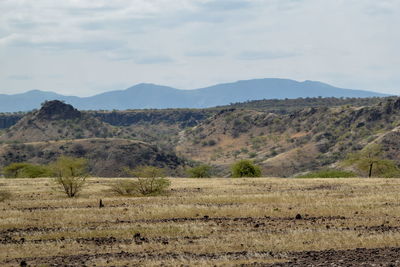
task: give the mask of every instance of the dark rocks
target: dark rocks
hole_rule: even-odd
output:
[[[47,101],[43,104],[41,108],[37,114],[37,118],[43,120],[61,120],[78,119],[82,117],[82,113],[73,107],[73,106],[57,100],[52,100],[54,101]]]

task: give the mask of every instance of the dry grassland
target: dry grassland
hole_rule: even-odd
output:
[[[117,179],[98,179],[92,178],[77,199],[67,199],[50,179],[0,179],[0,187],[12,192],[12,198],[0,203],[0,266],[14,266],[24,262],[33,266],[51,266],[55,264],[77,266],[129,266],[136,265],[155,266],[163,264],[167,266],[192,265],[250,265],[254,266],[277,265],[327,265],[333,263],[340,266],[364,264],[400,265],[400,179],[272,179],[268,178],[250,179],[172,179],[172,188],[167,196],[133,198],[117,196],[110,192],[109,185]],[[103,200],[105,208],[98,208],[99,199]]]

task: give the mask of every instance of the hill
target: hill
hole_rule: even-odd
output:
[[[48,101],[43,104],[41,109],[27,114],[13,126],[6,131],[7,132],[0,137],[0,141],[10,141],[29,142],[68,139],[75,139],[99,137],[112,137],[114,129],[109,125],[85,113],[80,112],[72,106],[56,100],[54,101]]]
[[[309,81],[299,82],[287,79],[254,79],[230,83],[220,84],[204,88],[189,90],[182,90],[170,87],[144,83],[133,86],[124,90],[113,91],[88,97],[65,96],[53,93],[36,90],[22,94],[12,95],[0,95],[0,112],[5,112],[28,111],[35,108],[44,101],[57,99],[62,100],[82,110],[111,110],[140,109],[155,108],[159,109],[168,108],[204,108],[251,100],[270,99],[278,99],[306,97],[382,97],[388,95],[374,92],[339,88],[319,82]]]
[[[187,130],[182,134],[177,150],[185,157],[215,165],[227,167],[236,160],[243,158],[249,158],[254,160],[262,166],[266,175],[273,176],[289,176],[301,172],[335,165],[339,161],[345,158],[348,153],[360,150],[368,144],[374,142],[382,144],[387,157],[396,160],[400,165],[400,148],[398,144],[400,133],[400,99],[388,99],[376,105],[361,107],[352,107],[344,106],[328,108],[329,107],[309,108],[283,115],[259,111],[240,109],[227,109],[204,121],[197,126]]]
[[[101,121],[88,113],[80,112],[72,106],[59,101],[48,101],[43,104],[41,109],[27,114],[13,126],[0,136],[0,167],[17,162],[27,162],[39,164],[46,164],[63,155],[88,158],[91,175],[114,177],[124,175],[123,168],[144,165],[150,165],[164,168],[172,175],[177,173],[187,163],[171,150],[165,148],[162,150],[155,145],[136,140],[128,139],[124,131]]]
[[[47,164],[53,161],[62,155],[77,157],[83,157],[89,160],[89,171],[93,176],[106,177],[119,177],[127,174],[122,170],[126,167],[132,168],[143,165],[149,165],[164,168],[170,175],[174,175],[182,169],[186,162],[178,157],[171,151],[161,150],[150,144],[138,141],[114,138],[92,138],[88,139],[66,140],[41,142],[34,142],[7,144],[0,145],[0,166],[2,167],[15,162],[27,162],[37,164]]]

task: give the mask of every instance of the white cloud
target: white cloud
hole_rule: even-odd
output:
[[[195,88],[217,83],[251,78],[284,77],[302,80],[318,80],[340,86],[375,90],[400,94],[398,75],[400,62],[398,26],[400,22],[400,0],[343,0],[331,1],[309,0],[145,0],[73,0],[65,1],[43,0],[2,0],[0,4],[0,70],[1,92],[18,92],[36,88],[64,93],[86,95],[110,89],[119,89],[141,82],[150,82],[185,88]],[[10,79],[10,77],[30,77],[30,79]]]

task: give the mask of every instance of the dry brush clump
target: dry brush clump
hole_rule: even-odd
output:
[[[127,173],[138,178],[134,180],[126,180],[118,181],[111,186],[112,191],[116,193],[121,195],[140,196],[152,196],[164,194],[166,190],[171,184],[169,180],[165,178],[165,174],[163,169],[151,166],[140,166],[132,170],[130,169],[126,169]]]

